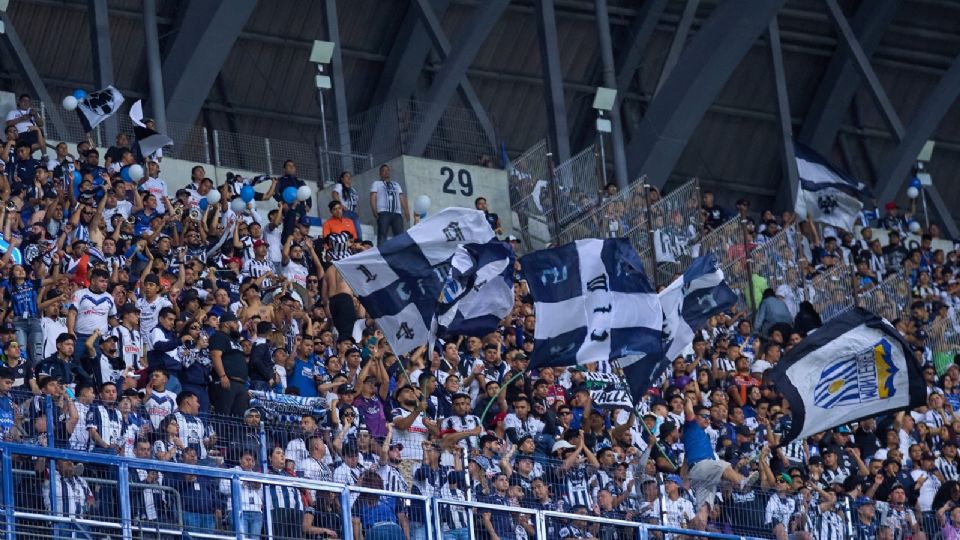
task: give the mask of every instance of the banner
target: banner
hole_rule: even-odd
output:
[[[320,424],[324,423],[327,416],[327,405],[325,397],[307,398],[299,396],[260,391],[250,390],[250,406],[260,409],[263,413],[263,421],[299,422],[304,415],[314,415]]]
[[[620,376],[609,373],[585,372],[585,386],[589,390],[594,406],[601,408],[624,408],[629,409],[633,407],[629,389],[624,379]]]

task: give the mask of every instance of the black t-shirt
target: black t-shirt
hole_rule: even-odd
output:
[[[242,348],[238,341],[234,341],[225,333],[221,331],[216,331],[211,338],[209,349],[212,351],[222,351],[221,359],[225,373],[229,378],[246,380],[248,377],[248,371],[244,353]]]

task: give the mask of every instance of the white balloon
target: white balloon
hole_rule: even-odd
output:
[[[231,201],[231,208],[233,211],[238,213],[244,211],[246,204],[242,199],[238,197]]]
[[[921,225],[916,221],[911,221],[909,224],[909,231],[914,234],[919,233],[921,229]]]
[[[206,197],[209,204],[216,204],[220,202],[221,197],[221,193],[215,189],[211,189],[208,193]]]
[[[134,164],[129,167],[128,173],[131,179],[135,181],[138,181],[143,178],[144,174],[144,170],[142,166],[138,164]]]
[[[431,205],[431,199],[426,195],[420,195],[415,199],[414,206],[414,212],[417,214],[426,214],[429,209]]]
[[[62,104],[64,108],[68,111],[72,111],[76,109],[79,102],[73,95],[69,95],[63,98]]]
[[[311,188],[305,185],[301,186],[297,189],[296,200],[299,201],[305,201],[311,198],[312,192]]]
[[[913,199],[917,198],[919,195],[919,189],[911,186],[906,191],[908,198]]]

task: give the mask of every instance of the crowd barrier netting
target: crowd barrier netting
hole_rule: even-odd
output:
[[[541,249],[550,243],[551,223],[550,210],[552,206],[549,184],[552,177],[549,151],[546,140],[541,140],[512,161],[508,169],[511,210],[514,214],[515,234],[522,240],[521,249],[525,252]]]
[[[694,178],[655,201],[647,195],[650,201],[648,230],[653,231],[651,237],[657,268],[655,279],[658,285],[667,285],[687,268],[693,259],[700,254],[699,243],[703,229],[700,208],[700,193],[699,180]]]

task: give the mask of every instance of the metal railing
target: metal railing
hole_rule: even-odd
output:
[[[385,523],[394,523],[393,529],[423,527],[427,538],[442,538],[451,525],[444,511],[456,506],[466,510],[470,537],[478,537],[482,514],[499,515],[493,522],[513,527],[515,516],[528,516],[515,524],[526,524],[543,539],[549,527],[573,525],[584,521],[619,530],[632,531],[631,537],[646,538],[653,532],[726,540],[745,537],[713,530],[696,531],[654,523],[528,508],[528,504],[514,506],[464,499],[401,493],[359,486],[349,486],[291,476],[118,457],[2,442],[0,446],[0,465],[3,509],[0,525],[6,537],[12,540],[28,530],[42,536],[52,536],[54,532],[75,532],[84,537],[89,530],[97,535],[128,539],[160,535],[189,535],[198,539],[253,538],[264,534],[271,538],[299,538],[318,527],[328,529],[344,538],[353,538],[353,528],[358,524],[368,530],[379,527],[361,507],[382,504],[398,511],[396,518],[387,517]],[[85,515],[74,507],[50,516],[39,507],[23,504],[23,497],[33,493],[26,483],[14,483],[14,459],[82,462],[88,467],[100,468],[116,479],[94,484],[116,489],[117,512],[113,517]],[[142,490],[177,491],[181,514],[174,519],[139,519],[133,509],[140,504],[134,497],[150,497]],[[191,515],[188,500],[196,484],[217,483],[217,493],[224,493],[230,504],[211,515],[204,513]],[[173,489],[150,482],[131,482],[131,471],[148,470],[177,485]],[[237,527],[248,517],[263,517],[261,532],[243,532]],[[262,493],[262,506],[250,506],[249,494]],[[103,492],[98,491],[90,502],[97,503]],[[222,512],[226,520],[215,519]],[[326,527],[331,523],[338,523],[335,528]]]
[[[251,171],[276,176],[283,175],[283,165],[286,160],[293,160],[298,168],[297,174],[301,178],[320,182],[325,185],[335,182],[343,170],[359,174],[374,167],[373,155],[360,153],[347,154],[315,145],[313,141],[297,141],[281,140],[220,130],[209,130],[204,126],[167,122],[167,134],[174,141],[174,145],[163,149],[163,156],[192,162]],[[63,118],[66,132],[62,133],[50,122],[45,123],[45,137],[51,141],[78,142],[87,138],[77,114],[64,114]],[[118,131],[129,135],[130,145],[134,143],[134,124],[125,111],[114,115],[118,125]],[[101,124],[88,135],[98,147],[109,148],[115,141],[107,137],[105,125]]]
[[[551,157],[546,140],[541,140],[511,162],[508,167],[511,210],[514,214],[515,233],[522,241],[522,248],[526,251],[541,249],[550,242],[550,222],[549,213],[552,206],[549,189],[552,176]]]
[[[699,180],[694,178],[679,187],[650,205],[648,216],[649,221],[648,230],[652,231],[651,240],[657,265],[655,278],[657,285],[667,285],[688,267],[694,258],[700,254],[699,242],[702,234],[703,226],[700,209],[700,193]]]
[[[380,105],[350,117],[351,142],[352,148],[371,155],[376,162],[387,161],[407,152],[423,124],[423,115],[431,104],[414,100],[395,100]],[[497,141],[490,140],[481,123],[471,109],[447,106],[430,138],[423,155],[428,158],[468,164],[475,164],[501,167],[500,157],[496,151]]]

